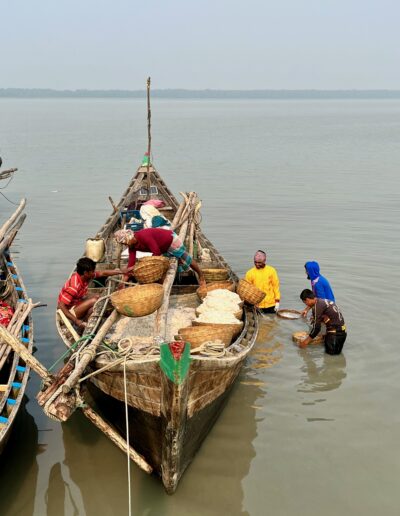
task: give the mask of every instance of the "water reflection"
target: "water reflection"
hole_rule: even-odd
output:
[[[37,454],[42,452],[38,444],[38,429],[32,416],[26,409],[27,398],[25,397],[21,406],[15,422],[7,445],[1,457],[0,484],[2,488],[1,505],[0,514],[14,514],[29,515],[33,514],[36,488],[38,473],[38,464],[36,458]]]
[[[262,382],[253,381],[254,370],[247,364],[234,388],[225,409],[182,478],[177,491],[173,496],[168,496],[157,478],[147,475],[132,464],[132,502],[133,514],[147,516],[201,514],[206,516],[222,512],[234,516],[249,516],[243,508],[243,494],[242,480],[248,475],[251,462],[256,454],[253,442],[257,434],[257,424],[264,418],[257,414],[257,405],[263,405],[262,399],[265,395]],[[78,412],[71,421],[63,425],[63,440],[65,452],[64,465],[70,473],[63,475],[63,468],[56,462],[51,471],[48,492],[48,515],[63,514],[64,502],[68,509],[64,514],[109,515],[126,513],[128,501],[126,457],[88,421]],[[64,481],[69,476],[70,482]]]
[[[312,393],[313,392],[321,392],[334,390],[339,388],[346,377],[346,360],[344,354],[331,356],[324,352],[322,346],[314,347],[309,346],[306,350],[299,349],[298,353],[305,363],[301,368],[303,374],[299,385],[298,392]]]
[[[250,355],[250,359],[249,361],[253,370],[265,369],[271,367],[276,364],[282,359],[284,347],[281,339],[279,335],[279,323],[274,315],[263,315],[259,317],[259,331],[255,345]]]
[[[57,463],[52,466],[49,477],[49,482],[45,497],[47,512],[47,516],[64,515],[64,507],[65,501],[69,501],[72,507],[72,512],[67,512],[73,516],[79,516],[79,510],[74,500],[69,483],[64,480],[62,472],[62,468],[60,463]]]

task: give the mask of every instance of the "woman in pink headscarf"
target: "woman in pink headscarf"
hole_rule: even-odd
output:
[[[273,313],[279,310],[280,296],[279,279],[275,268],[266,264],[266,260],[267,256],[265,252],[259,249],[254,256],[254,267],[246,273],[245,279],[265,293],[264,299],[259,303],[258,308],[264,313]]]

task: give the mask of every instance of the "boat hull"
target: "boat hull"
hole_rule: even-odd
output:
[[[170,494],[174,493],[180,478],[191,462],[222,411],[234,386],[234,381],[230,386],[209,404],[186,419],[184,426],[185,429],[180,442],[180,451],[176,466],[168,471],[163,471],[163,454],[171,450],[173,446],[172,440],[168,439],[166,429],[168,423],[162,415],[156,416],[132,407],[128,407],[129,440],[131,445],[140,453],[153,468],[154,474],[162,478],[166,491]],[[125,404],[101,391],[94,383],[88,383],[90,402],[94,404],[99,413],[126,439],[127,435],[126,428]],[[168,484],[164,481],[165,477],[174,480]]]

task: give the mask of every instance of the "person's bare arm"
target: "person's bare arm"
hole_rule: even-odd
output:
[[[96,272],[96,277],[108,277],[122,274],[127,275],[133,270],[134,266],[129,267],[113,269],[98,271],[100,272]]]

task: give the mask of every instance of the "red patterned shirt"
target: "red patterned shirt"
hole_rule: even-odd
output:
[[[88,288],[89,282],[85,281],[76,271],[67,281],[62,288],[58,298],[58,303],[62,302],[69,308],[76,306],[86,296]],[[96,273],[95,273],[95,278],[100,276]]]

